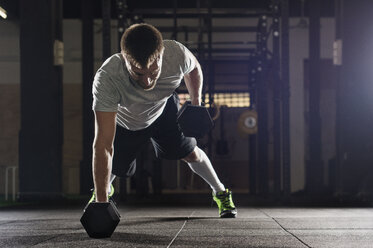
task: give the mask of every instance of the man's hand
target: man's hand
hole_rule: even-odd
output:
[[[199,98],[195,99],[194,98],[191,102],[192,105],[200,106],[201,104],[201,99]]]
[[[112,165],[113,149],[113,143],[115,135],[116,125],[116,112],[107,112],[95,111],[95,136],[93,146],[93,176],[95,188],[96,196],[96,202],[108,202],[108,195],[109,183]]]

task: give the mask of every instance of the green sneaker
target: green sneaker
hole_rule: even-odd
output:
[[[114,194],[114,188],[112,184],[110,186],[110,190],[108,194],[108,198],[110,199]],[[92,189],[92,196],[88,203],[88,204],[95,201],[95,191],[96,190]]]
[[[230,190],[226,189],[225,191],[219,192],[215,194],[213,192],[213,198],[216,203],[217,203],[219,210],[219,214],[221,218],[235,218],[237,214],[237,211],[233,202],[232,197],[232,193]]]

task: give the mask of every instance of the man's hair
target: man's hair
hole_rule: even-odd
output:
[[[149,24],[142,23],[132,25],[128,28],[126,30],[122,36],[120,44],[122,51],[129,61],[135,65],[141,68],[148,68],[155,60],[163,50],[163,40],[160,31],[153,26]]]

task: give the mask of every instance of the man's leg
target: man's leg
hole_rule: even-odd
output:
[[[179,108],[179,101],[177,95],[175,94],[169,98],[163,113],[154,125],[154,131],[151,140],[153,144],[155,151],[157,157],[174,160],[178,159],[182,159],[187,162],[191,169],[205,180],[209,184],[213,191],[213,198],[216,202],[219,208],[219,213],[221,217],[236,217],[237,212],[232,200],[232,193],[223,186],[215,172],[208,157],[202,150],[197,147],[197,141],[193,138],[184,136],[177,123],[177,112]]]
[[[209,184],[213,191],[213,200],[217,203],[219,210],[220,217],[225,218],[233,218],[237,216],[237,211],[233,202],[232,197],[232,192],[225,188],[223,184],[220,181],[209,159],[205,153],[200,149],[196,146],[193,152],[192,152],[187,156],[183,159],[189,165],[193,172],[194,172],[200,176]]]
[[[188,164],[192,171],[204,179],[210,186],[216,195],[217,192],[225,191],[225,187],[224,186],[219,179],[210,161],[210,160],[205,153],[205,152],[196,146],[193,152],[183,159]]]
[[[114,174],[111,174],[110,181],[110,183],[112,183],[116,177]]]

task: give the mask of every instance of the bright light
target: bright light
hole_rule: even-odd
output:
[[[8,18],[7,17],[7,13],[1,6],[0,9],[0,16],[4,19]]]
[[[220,106],[237,107],[249,107],[250,105],[250,97],[249,93],[242,93],[244,92],[236,93],[229,93],[225,92],[227,93],[214,93],[214,102],[215,104]],[[180,100],[180,104],[183,105],[185,101],[190,99],[189,94],[180,93],[179,96]],[[207,92],[205,95],[205,106],[207,107],[211,106],[209,104],[209,95]]]

